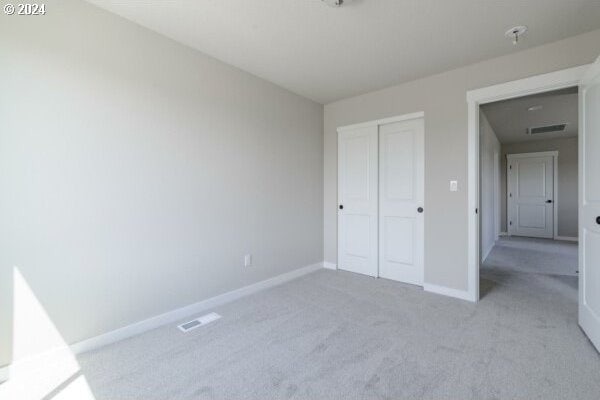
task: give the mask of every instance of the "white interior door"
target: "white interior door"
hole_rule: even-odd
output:
[[[513,235],[544,238],[553,238],[554,234],[554,155],[539,155],[533,154],[523,154],[507,155],[507,174],[508,234]]]
[[[580,202],[579,219],[580,223],[579,234],[580,241],[579,252],[579,321],[580,325],[596,348],[600,350],[600,57],[590,70],[582,82],[580,89],[580,125],[579,154]]]
[[[338,136],[338,268],[371,276],[377,276],[378,267],[377,262],[377,244],[378,204],[377,200],[378,176],[378,138],[377,125],[368,127],[351,129],[340,129]]]
[[[424,197],[424,119],[413,119],[379,126],[379,178],[379,276],[417,285],[423,285],[424,233],[423,203]]]

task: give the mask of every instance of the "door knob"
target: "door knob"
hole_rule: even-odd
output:
[[[418,207],[417,211],[419,212],[417,213],[423,213],[423,211],[424,211],[422,207]]]
[[[550,200],[546,200],[546,203],[551,203],[554,201]]]
[[[340,211],[341,210],[345,207],[344,206],[340,204],[339,207]]]
[[[596,219],[596,222],[599,226],[600,224],[600,217],[599,215]]]

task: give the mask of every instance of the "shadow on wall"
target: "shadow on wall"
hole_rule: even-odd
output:
[[[17,267],[12,268],[12,341],[12,363],[8,380],[0,385],[0,399],[28,399],[37,400],[62,399],[95,400],[94,396],[85,377],[82,373],[76,358],[50,318],[48,314]]]

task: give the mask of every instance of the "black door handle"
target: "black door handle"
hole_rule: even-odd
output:
[[[600,224],[600,217],[599,215],[596,219],[596,222],[599,226]]]
[[[417,211],[419,212],[417,213],[423,213],[423,211],[424,211],[422,207],[418,207]]]
[[[546,203],[551,203],[554,201],[550,200],[546,200]]]
[[[340,204],[339,207],[340,211],[341,210],[345,207],[344,206]]]

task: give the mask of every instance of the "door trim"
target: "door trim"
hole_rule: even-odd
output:
[[[579,85],[590,65],[590,64],[566,69],[473,90],[467,91],[466,96],[468,107],[468,209],[467,217],[468,231],[468,275],[467,290],[470,302],[479,302],[479,269],[480,265],[479,256],[479,216],[477,212],[479,205],[479,106],[487,103],[565,88]]]
[[[558,236],[558,204],[559,200],[558,195],[558,161],[559,151],[547,151],[543,152],[506,154],[507,161],[513,159],[517,159],[552,156],[553,158],[553,240],[557,240]],[[507,209],[506,218],[506,225],[508,231],[509,223],[509,213]],[[507,182],[506,204],[509,205],[509,199],[508,184]],[[506,173],[508,183],[509,170],[507,169]],[[508,169],[508,161],[507,163],[507,167]]]
[[[425,113],[421,111],[397,116],[375,120],[339,127],[337,129],[338,134],[343,131],[369,127],[374,126],[378,126],[392,123],[405,121],[415,119],[424,118]]]
[[[515,158],[513,159],[523,158],[542,157],[549,156],[556,157],[560,154],[559,153],[558,151],[547,151],[543,152],[536,152],[522,153],[506,154],[507,158]]]
[[[494,152],[494,192],[493,190],[494,198],[494,225],[495,241],[497,241],[502,234],[501,229],[501,201],[499,201],[501,197],[501,183],[500,160],[500,152]],[[488,257],[486,256],[484,259]]]

